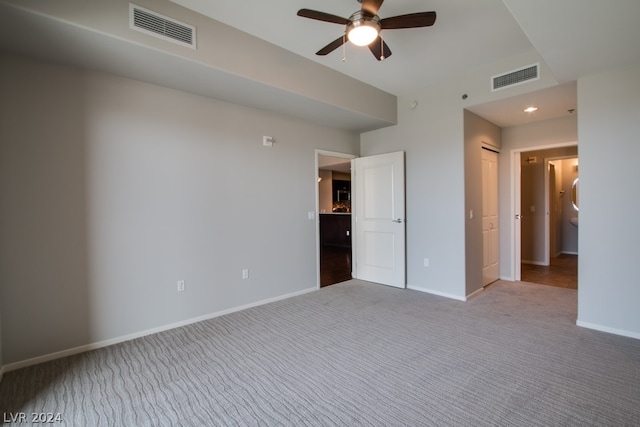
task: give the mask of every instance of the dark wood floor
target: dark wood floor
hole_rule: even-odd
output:
[[[550,266],[541,266],[529,264],[521,264],[521,281],[552,286],[567,288],[572,289],[577,289],[577,278],[578,256],[563,254],[558,257],[551,259]],[[351,249],[349,248],[330,246],[321,246],[321,260],[320,283],[322,287],[352,279],[351,278]]]
[[[351,248],[328,246],[321,246],[320,273],[320,285],[322,287],[341,282],[351,279]]]
[[[578,255],[571,255],[563,254],[556,258],[552,258],[550,262],[550,266],[541,266],[529,264],[521,264],[521,281],[552,286],[567,288],[572,289],[577,289],[578,285],[577,275],[578,265]]]

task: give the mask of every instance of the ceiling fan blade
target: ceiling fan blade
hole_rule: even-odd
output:
[[[373,15],[377,15],[380,8],[384,0],[364,0],[360,3],[362,3],[361,9],[372,14]]]
[[[316,55],[320,55],[323,56],[328,54],[344,44],[345,40],[345,36],[343,35],[337,39],[327,45],[321,49],[317,52],[316,51]]]
[[[350,23],[348,19],[338,16],[318,11],[307,9],[300,9],[296,15],[307,18],[326,22],[339,24],[346,25]]]
[[[381,19],[380,23],[381,29],[393,29],[414,28],[431,26],[435,23],[436,17],[436,12],[418,12],[420,13],[415,13],[397,16]]]
[[[389,57],[392,53],[390,49],[386,43],[378,36],[368,47],[377,60],[380,61]]]

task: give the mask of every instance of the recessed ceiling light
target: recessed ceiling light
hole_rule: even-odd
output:
[[[539,108],[531,106],[533,107],[529,107],[523,110],[525,111],[523,112],[532,113],[538,110],[538,109]]]

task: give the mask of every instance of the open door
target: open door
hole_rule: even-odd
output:
[[[355,173],[355,188],[352,195],[354,206],[354,220],[353,276],[359,279],[402,288],[406,288],[405,207],[405,188],[404,151],[386,154],[357,158],[352,161],[352,169]]]

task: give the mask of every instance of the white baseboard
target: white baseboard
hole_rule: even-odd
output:
[[[407,289],[409,289],[427,293],[448,298],[462,301],[466,301],[468,297],[446,293],[431,289],[427,288],[420,287],[412,285],[407,285]]]
[[[232,308],[170,324],[155,328],[150,329],[127,335],[84,345],[28,359],[16,362],[10,363],[0,367],[0,381],[3,373],[65,357],[101,348],[142,337],[188,325],[254,307],[301,295],[319,290],[317,286],[314,287],[284,295],[259,301],[241,306]]]
[[[531,260],[521,260],[522,265],[523,264],[526,264],[542,266],[550,266],[548,265],[550,264],[539,261]]]
[[[640,339],[640,333],[636,332],[607,327],[602,325],[595,324],[578,320],[575,325],[582,327],[599,331],[613,334],[632,338],[636,339]]]
[[[484,291],[484,287],[483,287],[479,289],[466,296],[465,300],[468,300],[472,298],[478,294]]]

